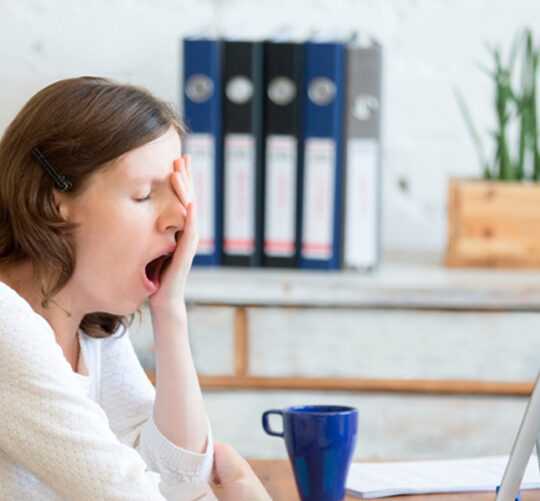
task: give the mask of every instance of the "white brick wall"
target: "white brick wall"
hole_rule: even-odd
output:
[[[452,84],[461,87],[477,122],[485,129],[494,126],[491,81],[477,69],[477,62],[492,63],[483,43],[487,41],[508,47],[518,28],[540,26],[540,3],[534,0],[370,0],[93,0],[0,0],[0,133],[32,94],[48,84],[63,78],[84,75],[99,75],[143,85],[163,99],[179,105],[179,39],[207,27],[223,35],[266,36],[285,25],[303,35],[314,29],[332,29],[344,33],[356,30],[374,35],[385,47],[383,127],[384,155],[383,246],[387,249],[423,249],[441,251],[445,246],[447,177],[480,175],[475,153],[452,94]],[[361,431],[356,458],[445,457],[508,452],[525,405],[524,398],[448,397],[397,395],[278,392],[205,392],[205,401],[217,438],[231,443],[249,457],[286,457],[282,441],[265,435],[260,427],[260,415],[265,409],[310,402],[351,403],[361,410]],[[214,348],[225,357],[200,361],[198,369],[208,372],[232,365],[231,334],[218,340]],[[208,332],[202,331],[201,342],[192,342],[197,360],[208,341]],[[149,335],[136,340],[141,353],[148,349]],[[214,319],[217,323],[231,319],[226,308]],[[508,368],[509,380],[515,374]],[[252,423],[247,431],[244,422]]]
[[[287,25],[300,35],[315,29],[331,29],[345,34],[355,30],[376,36],[386,48],[384,96],[384,163],[383,244],[386,248],[443,249],[446,237],[446,190],[448,176],[477,176],[480,172],[475,153],[450,89],[454,83],[462,89],[478,124],[486,129],[494,125],[491,82],[477,67],[477,63],[492,64],[483,42],[499,43],[508,48],[517,28],[540,25],[540,4],[534,0],[457,0],[453,1],[433,0],[273,0],[96,0],[92,2],[65,0],[0,0],[0,132],[4,129],[27,99],[43,86],[62,78],[87,74],[107,76],[143,85],[164,99],[179,104],[179,38],[209,27],[224,35],[266,36]]]
[[[232,396],[230,392],[204,391],[205,406],[217,440],[231,443],[240,453],[249,458],[274,459],[287,457],[284,440],[266,435],[261,424],[261,417],[264,410],[279,409],[296,405],[343,405],[356,407],[359,411],[359,431],[354,458],[367,460],[386,459],[424,459],[470,457],[509,454],[527,403],[526,399],[519,397],[481,397],[362,393],[275,391],[237,391]],[[270,419],[271,426],[274,430],[281,431],[282,425],[280,418],[275,416]]]

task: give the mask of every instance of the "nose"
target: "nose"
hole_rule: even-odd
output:
[[[170,231],[174,233],[183,229],[185,225],[187,214],[186,210],[175,191],[174,187],[171,184],[164,197],[163,203],[160,211],[158,225],[161,232]]]

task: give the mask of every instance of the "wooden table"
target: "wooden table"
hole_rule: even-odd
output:
[[[290,464],[287,460],[248,460],[249,463],[268,491],[274,501],[298,501],[299,497],[297,492],[293,474]],[[495,497],[495,492],[479,493],[441,494],[423,495],[401,496],[378,498],[378,500],[397,501],[494,501]],[[525,490],[521,492],[522,496],[522,501],[540,501],[540,490]],[[360,499],[347,494],[345,501],[355,501]]]

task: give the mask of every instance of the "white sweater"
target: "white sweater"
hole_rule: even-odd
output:
[[[205,454],[193,453],[175,445],[161,434],[152,418],[155,390],[139,362],[128,335],[97,339],[78,331],[81,349],[78,369],[89,376],[74,373],[57,342],[50,324],[33,310],[27,301],[4,283],[0,282],[0,500],[136,500],[186,499],[182,494],[182,482],[204,483],[209,481],[213,462],[213,444],[210,426],[208,426],[208,446]]]

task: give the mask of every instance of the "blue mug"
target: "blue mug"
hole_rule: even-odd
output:
[[[339,501],[345,497],[345,485],[357,438],[358,418],[358,410],[351,407],[318,405],[314,406],[295,406],[280,410],[268,410],[262,414],[262,425],[266,433],[273,436],[283,437],[293,469],[298,490],[302,501]],[[270,428],[268,420],[270,414],[282,415],[283,423],[283,432],[276,432]]]

